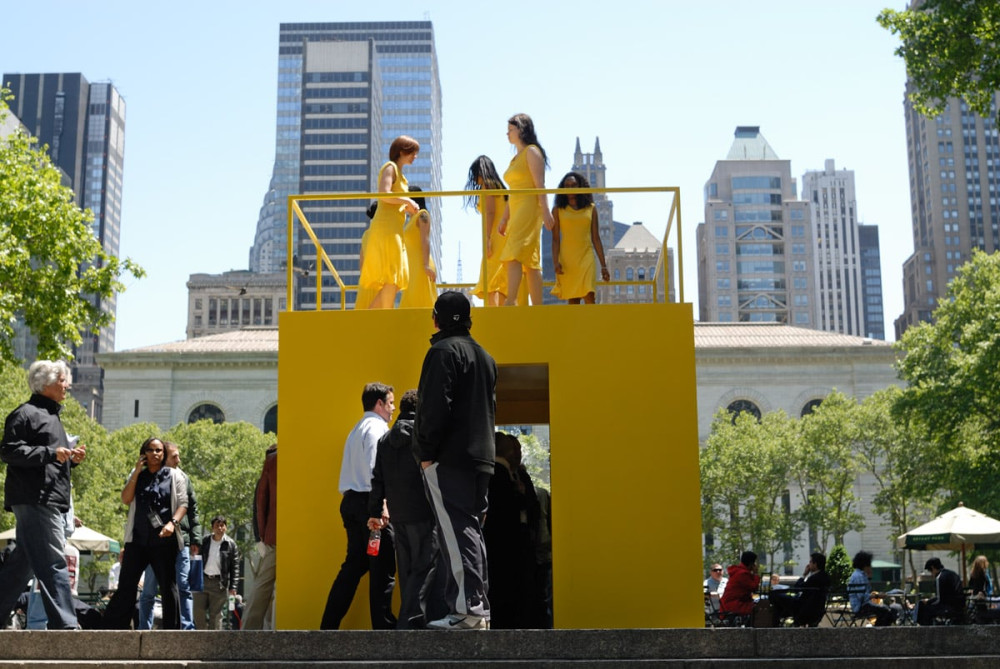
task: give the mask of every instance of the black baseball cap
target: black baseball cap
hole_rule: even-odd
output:
[[[467,329],[471,329],[471,306],[469,300],[463,293],[456,291],[445,291],[438,296],[433,309],[433,314],[435,321],[440,329],[445,330],[461,327]]]

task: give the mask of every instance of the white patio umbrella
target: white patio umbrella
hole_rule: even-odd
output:
[[[898,537],[896,541],[897,548],[921,550],[956,550],[961,552],[962,560],[963,582],[965,579],[966,561],[965,550],[977,547],[981,548],[1000,547],[1000,521],[965,506],[960,501],[959,506]]]
[[[74,532],[66,541],[81,551],[104,552],[117,552],[121,549],[119,542],[85,526],[76,527]],[[0,541],[4,544],[16,538],[16,528],[12,528],[0,534]]]

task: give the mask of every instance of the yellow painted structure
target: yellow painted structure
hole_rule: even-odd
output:
[[[693,316],[690,303],[472,309],[473,334],[500,366],[497,423],[548,423],[550,427],[554,614],[556,628],[703,627],[701,535]],[[360,395],[366,382],[381,381],[395,386],[397,396],[417,385],[421,364],[434,331],[429,310],[291,312],[280,314],[279,391],[282,454],[277,595],[278,629],[317,629],[330,586],[343,559],[346,540],[339,513],[338,481],[344,438],[362,414]],[[344,628],[369,629],[366,580],[362,580]]]

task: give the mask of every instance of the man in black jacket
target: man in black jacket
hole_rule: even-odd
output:
[[[447,612],[440,589],[434,587],[439,550],[434,516],[426,496],[420,467],[413,454],[413,426],[418,397],[416,388],[405,392],[399,401],[399,414],[392,428],[379,439],[369,499],[369,517],[368,525],[370,530],[383,528],[383,504],[387,510],[392,524],[401,599],[397,629],[417,629],[425,627],[429,616],[441,616]]]
[[[74,629],[79,626],[73,606],[68,569],[64,552],[66,535],[66,514],[70,507],[70,471],[85,458],[85,446],[71,448],[59,417],[70,383],[70,370],[64,361],[38,360],[28,370],[28,383],[33,395],[6,417],[0,457],[7,465],[4,508],[14,513],[17,523],[17,547],[0,571],[0,619],[5,619],[33,573],[41,584],[41,596],[47,618],[48,629]]]
[[[936,597],[921,601],[917,611],[919,625],[932,625],[935,619],[943,617],[950,618],[955,622],[964,622],[965,600],[961,579],[956,572],[945,568],[940,559],[935,557],[926,561],[925,570],[929,571],[935,579]]]
[[[211,520],[212,533],[204,537],[200,551],[204,567],[203,592],[194,592],[194,622],[196,629],[222,630],[223,610],[226,609],[228,618],[228,598],[236,594],[240,558],[236,542],[226,535],[227,523],[225,516],[217,515]],[[209,624],[206,628],[206,608],[209,615]]]
[[[427,625],[436,629],[487,629],[490,613],[486,582],[486,552],[482,526],[487,507],[487,495],[495,458],[494,434],[496,365],[491,356],[470,337],[470,303],[462,293],[447,290],[438,297],[432,314],[438,331],[431,339],[431,347],[424,359],[418,389],[419,401],[415,419],[414,450],[423,470],[429,498],[437,523],[441,548],[447,568],[446,601],[452,613]]]

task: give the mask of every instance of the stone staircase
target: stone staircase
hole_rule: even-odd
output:
[[[0,631],[0,667],[116,667],[146,665],[161,667],[240,667],[301,666],[414,668],[419,667],[531,668],[540,667],[661,667],[680,668],[725,667],[729,669],[752,667],[822,669],[826,667],[897,669],[1000,668],[1000,626],[958,627],[770,629],[661,629],[450,632],[298,631],[260,632],[101,631],[91,632]]]

